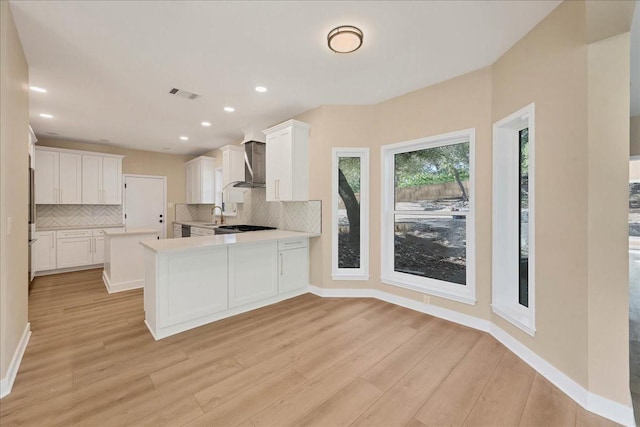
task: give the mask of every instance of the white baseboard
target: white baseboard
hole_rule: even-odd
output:
[[[111,283],[109,277],[106,273],[106,271],[103,271],[102,279],[109,294],[113,293],[142,288],[144,287],[144,279],[136,280],[132,281],[115,283]]]
[[[45,276],[70,272],[75,272],[89,270],[99,268],[103,268],[104,264],[100,263],[101,264],[96,264],[88,265],[73,267],[58,269],[39,271],[35,272],[35,277]]]
[[[451,310],[374,289],[346,289],[320,288],[310,284],[309,292],[322,297],[369,298],[374,298],[450,321],[459,324],[489,333],[506,347],[585,409],[623,425],[635,426],[633,408],[611,400],[590,392],[506,332],[491,321],[464,314]]]
[[[30,327],[30,323],[27,323],[24,330],[21,338],[11,360],[6,376],[0,380],[0,399],[8,395],[11,391],[24,354],[31,335]]]

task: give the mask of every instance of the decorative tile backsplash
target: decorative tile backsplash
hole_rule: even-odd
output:
[[[266,202],[266,192],[264,188],[254,188],[245,192],[243,204],[238,204],[238,211],[237,216],[225,216],[225,223],[230,224],[247,224],[269,226],[288,230],[321,233],[321,225],[322,205],[321,201],[297,202]],[[211,209],[214,205],[196,205],[176,204],[176,221],[183,221],[187,222],[194,221],[212,221]]]
[[[114,225],[123,224],[122,205],[36,205],[36,227],[43,227],[68,226],[87,225]]]

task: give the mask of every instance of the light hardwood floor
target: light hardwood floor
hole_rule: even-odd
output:
[[[0,401],[0,423],[3,427],[15,425],[160,426],[237,426],[250,427],[299,425],[312,426],[438,426],[442,425],[503,426],[610,426],[614,424],[598,416],[588,413],[487,334],[373,299],[325,299],[308,294],[278,304],[211,324],[156,342],[143,325],[142,290],[108,295],[102,283],[100,269],[36,278],[29,301],[32,336],[11,394]]]

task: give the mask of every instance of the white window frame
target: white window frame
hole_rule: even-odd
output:
[[[536,305],[535,294],[535,158],[535,104],[532,103],[497,122],[493,126],[493,188],[492,289],[492,308],[493,312],[532,336],[535,336],[535,309]],[[528,280],[528,308],[519,303],[519,265],[520,237],[519,182],[520,166],[519,131],[528,127],[529,161],[528,201],[529,209],[528,219],[529,257]]]
[[[475,249],[475,128],[463,130],[389,145],[381,146],[381,185],[382,191],[381,216],[381,281],[384,283],[472,305],[476,304]],[[462,285],[435,279],[418,276],[394,271],[394,214],[408,214],[410,211],[395,211],[394,176],[394,163],[396,154],[454,144],[469,142],[469,204],[470,208],[468,212],[456,212],[455,215],[466,215],[466,285]],[[452,214],[447,212],[442,214],[448,216]]]
[[[629,248],[636,249],[636,248],[640,248],[640,237],[634,236],[629,236]],[[636,161],[640,162],[640,156],[636,155],[630,157],[630,161]],[[629,183],[636,183],[640,182],[640,179],[631,179],[630,178]]]
[[[369,178],[369,148],[337,148],[332,148],[332,280],[366,280],[370,279],[369,270]],[[339,196],[338,191],[338,159],[341,157],[356,157],[360,158],[360,268],[339,268],[338,251],[338,234],[339,230],[338,217]]]

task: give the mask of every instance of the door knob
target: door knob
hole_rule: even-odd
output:
[[[160,218],[159,223],[163,223],[163,220],[161,219]]]

